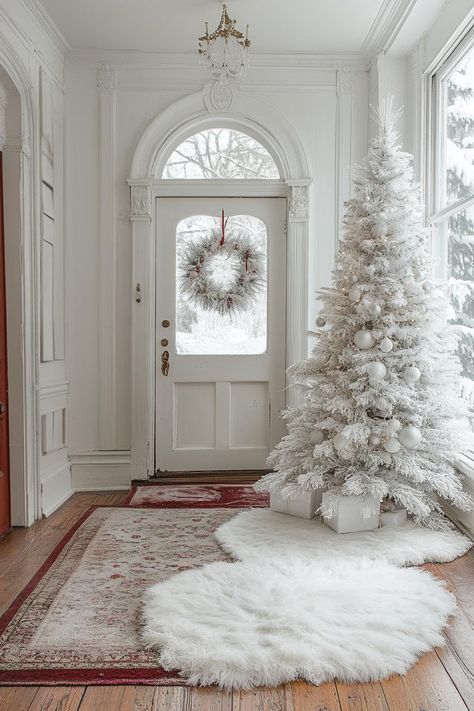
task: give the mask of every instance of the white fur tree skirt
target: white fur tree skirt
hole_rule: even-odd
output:
[[[283,558],[265,560],[260,540],[250,528],[249,533],[260,553],[260,559],[241,563],[212,563],[199,569],[183,572],[149,589],[145,597],[143,634],[145,643],[158,649],[161,664],[166,669],[177,669],[193,684],[218,684],[224,687],[270,686],[300,678],[318,684],[335,678],[349,682],[373,681],[396,673],[403,674],[421,654],[443,643],[442,629],[456,606],[452,595],[425,570],[397,568],[383,561],[357,557],[346,559],[338,555],[332,546],[326,549],[331,555],[315,562]],[[273,545],[273,551],[278,548],[283,535]]]
[[[466,553],[473,545],[471,540],[455,531],[441,532],[415,526],[410,522],[398,528],[384,527],[372,531],[343,534],[338,534],[316,518],[309,520],[277,513],[268,509],[252,509],[243,512],[220,526],[216,532],[216,537],[223,548],[239,560],[263,560],[276,554],[283,561],[289,562],[296,558],[307,558],[313,560],[321,555],[344,556],[379,558],[397,565],[417,565],[426,562],[448,562]]]

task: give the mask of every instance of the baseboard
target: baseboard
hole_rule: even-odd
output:
[[[49,473],[41,480],[41,492],[42,512],[43,516],[48,517],[62,505],[66,501],[71,497],[74,492],[71,483],[71,476],[69,463],[67,462],[56,470]]]
[[[131,466],[130,451],[96,451],[78,452],[70,454],[72,486],[73,490],[79,492],[96,491],[129,490],[131,483]]]

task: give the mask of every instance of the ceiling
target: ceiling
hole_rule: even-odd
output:
[[[43,6],[73,49],[96,50],[184,51],[196,49],[197,37],[204,32],[204,21],[208,19],[210,31],[216,27],[220,17],[221,3],[216,0],[40,0]],[[228,0],[229,15],[237,20],[237,28],[245,30],[246,23],[250,25],[249,35],[253,52],[359,52],[369,34],[381,8],[393,4],[393,0]]]

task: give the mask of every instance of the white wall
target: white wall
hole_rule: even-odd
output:
[[[180,98],[201,89],[209,77],[188,57],[159,58],[145,55],[73,52],[67,71],[67,116],[68,164],[67,179],[70,309],[71,397],[70,426],[73,486],[80,488],[126,486],[130,476],[128,455],[130,446],[131,303],[133,297],[131,279],[132,252],[128,180],[134,148],[149,122]],[[307,154],[312,180],[310,191],[311,238],[308,271],[308,330],[312,330],[317,309],[315,290],[330,283],[343,201],[350,188],[350,162],[359,162],[367,149],[367,72],[361,64],[352,68],[311,58],[304,63],[287,62],[286,66],[252,66],[241,87],[268,105],[293,126]],[[100,72],[98,89],[98,68],[103,63],[110,67]],[[110,259],[103,260],[104,248]]]
[[[11,454],[12,520],[14,524],[31,523],[34,518],[49,513],[71,494],[70,469],[65,424],[67,419],[68,397],[67,354],[65,348],[64,205],[64,66],[65,46],[61,38],[36,9],[36,5],[25,0],[0,0],[0,77],[7,88],[6,133],[3,149],[5,153],[5,196],[8,200],[5,229],[7,261],[10,268],[7,281],[7,337],[9,341],[9,375],[11,386]],[[13,350],[10,336],[19,345]],[[16,200],[16,216],[10,209]],[[24,477],[26,482],[23,492],[20,483]],[[24,495],[24,503],[18,501],[18,495]]]

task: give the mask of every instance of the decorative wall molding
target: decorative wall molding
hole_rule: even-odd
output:
[[[97,71],[97,85],[99,104],[99,286],[99,446],[103,449],[113,449],[116,443],[116,394],[117,390],[116,371],[117,348],[116,335],[117,306],[116,301],[117,288],[116,279],[116,267],[117,183],[117,137],[116,122],[117,100],[117,74],[115,68],[102,64]]]
[[[351,167],[352,163],[352,112],[354,81],[352,68],[346,65],[337,72],[337,130],[336,153],[336,249],[342,234],[342,224],[344,213],[344,202],[350,198],[352,183]]]
[[[417,0],[384,0],[384,1],[367,35],[361,48],[361,55],[366,57],[366,61],[370,62],[382,51],[388,51],[395,40],[405,21],[417,3]]]
[[[231,110],[233,105],[235,102],[235,95],[238,87],[231,81],[227,81],[215,80],[207,84],[204,91],[204,103],[208,111],[223,112],[227,112]]]
[[[107,64],[102,64],[98,67],[97,74],[97,78],[96,85],[99,92],[112,92],[116,91],[118,86],[117,73],[116,69]]]
[[[131,189],[131,200],[130,219],[131,221],[144,220],[148,221],[152,219],[152,209],[151,188],[150,181],[141,182],[137,183],[130,180],[128,182]]]
[[[307,221],[309,218],[309,181],[304,183],[295,183],[292,181],[288,181],[289,189],[289,201],[288,212],[290,221]]]

